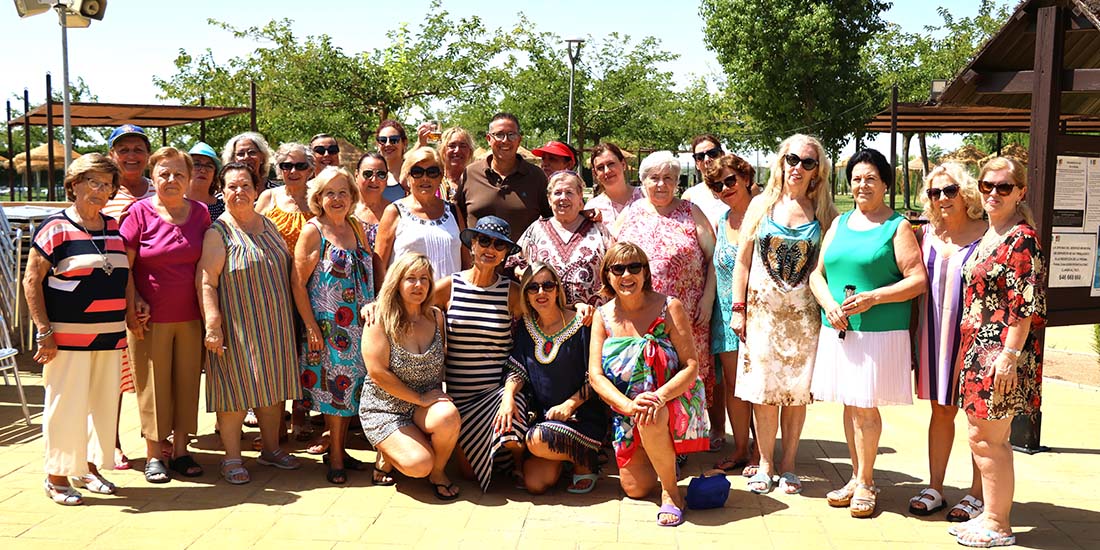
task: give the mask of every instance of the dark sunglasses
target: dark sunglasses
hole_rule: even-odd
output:
[[[361,176],[365,179],[371,179],[376,177],[379,179],[386,179],[389,173],[385,170],[376,170],[366,169],[361,172]]]
[[[546,281],[542,283],[533,282],[528,284],[524,287],[526,292],[529,294],[537,294],[540,290],[547,293],[557,289],[557,283],[553,281]]]
[[[437,178],[442,176],[442,171],[438,166],[433,166],[426,168],[415,166],[408,171],[410,176],[415,179],[420,179],[426,175],[430,178]]]
[[[313,152],[318,155],[335,155],[341,153],[338,144],[334,144],[326,147],[322,146],[317,146],[312,148]]]
[[[721,192],[725,188],[734,188],[737,183],[737,179],[736,174],[727,177],[722,180],[708,182],[708,187],[715,192]]]
[[[403,139],[403,137],[399,135],[393,136],[377,136],[376,141],[380,144],[384,145],[388,142],[389,144],[394,145],[399,144]]]
[[[939,200],[942,192],[942,195],[948,199],[954,199],[958,194],[961,188],[956,184],[951,184],[940,188],[930,188],[926,190],[927,197],[934,201]]]
[[[616,276],[622,276],[625,272],[629,272],[631,274],[639,274],[646,265],[646,264],[639,262],[633,262],[628,264],[614,264],[609,267],[609,271]]]
[[[721,147],[716,147],[703,152],[693,153],[692,157],[693,157],[695,161],[699,162],[703,161],[706,156],[712,159],[715,159],[722,155],[723,151],[722,151]]]
[[[990,194],[995,188],[997,194],[1000,196],[1007,196],[1012,193],[1013,189],[1022,186],[1011,183],[996,183],[984,180],[978,182],[979,191],[984,194]]]
[[[786,164],[793,167],[801,163],[802,168],[806,170],[812,170],[818,166],[819,162],[818,160],[811,157],[802,158],[793,153],[787,153],[784,157]]]
[[[479,235],[476,240],[479,245],[484,248],[492,247],[498,251],[504,251],[510,247],[510,243],[484,235]]]
[[[278,164],[279,169],[283,171],[290,171],[293,169],[300,171],[304,171],[309,168],[309,164],[306,162],[282,162]]]

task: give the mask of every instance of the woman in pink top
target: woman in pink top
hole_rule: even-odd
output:
[[[184,197],[189,185],[193,164],[188,155],[172,147],[163,147],[149,157],[155,196],[139,201],[132,206],[121,228],[132,270],[137,310],[149,309],[148,322],[135,328],[129,335],[142,429],[147,444],[146,480],[151,483],[165,483],[171,479],[161,458],[163,446],[169,434],[173,435],[171,468],[185,477],[200,477],[204,471],[187,452],[188,435],[196,432],[199,384],[202,359],[202,326],[195,281],[196,265],[201,255],[203,235],[211,223],[208,211],[202,204]]]

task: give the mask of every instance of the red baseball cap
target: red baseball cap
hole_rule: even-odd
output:
[[[532,150],[531,152],[537,157],[541,157],[546,153],[571,159],[575,162],[576,159],[570,147],[563,143],[558,141],[549,141],[543,146]]]

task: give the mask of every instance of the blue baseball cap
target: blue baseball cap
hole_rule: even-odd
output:
[[[120,138],[130,136],[139,136],[145,141],[147,148],[151,148],[150,142],[145,132],[141,127],[131,124],[123,124],[113,130],[109,137],[108,142],[109,148],[113,147],[114,143]]]
[[[200,141],[195,144],[187,153],[192,156],[199,155],[206,156],[214,160],[216,170],[220,172],[221,166],[221,161],[214,149],[209,145]]]

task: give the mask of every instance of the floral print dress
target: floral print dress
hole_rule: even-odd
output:
[[[330,415],[351,417],[358,414],[360,393],[367,372],[361,354],[362,327],[359,320],[359,310],[374,299],[371,251],[356,238],[357,246],[353,251],[336,247],[321,233],[321,256],[307,284],[307,290],[311,306],[324,340],[324,349],[310,352],[307,341],[301,344],[301,384],[311,402],[311,410]]]
[[[661,387],[679,372],[680,364],[666,327],[667,301],[665,307],[642,336],[613,336],[607,319],[614,302],[601,306],[598,310],[609,332],[603,345],[601,362],[604,374],[626,397],[633,399],[641,393],[653,391]],[[705,408],[705,397],[701,380],[697,379],[688,391],[668,401],[669,425],[676,454],[708,451],[710,424]],[[633,418],[619,411],[612,411],[612,440],[618,467],[628,465],[638,447],[639,438]]]
[[[1021,222],[998,242],[980,244],[964,268],[965,289],[962,316],[959,372],[960,394],[958,404],[968,414],[981,419],[992,420],[1031,414],[1039,410],[1041,402],[1042,348],[1036,334],[1046,323],[1046,301],[1043,287],[1044,261],[1037,232],[1030,226]],[[1027,318],[1031,318],[1031,326],[1017,362],[1018,386],[1006,396],[993,390],[992,365],[1004,347],[1009,327]]]
[[[626,217],[616,240],[631,242],[642,248],[648,256],[654,291],[678,298],[683,304],[692,323],[691,331],[698,357],[699,375],[703,381],[708,399],[713,395],[715,380],[713,357],[710,353],[710,322],[700,323],[698,315],[708,274],[709,266],[699,242],[690,202],[682,201],[665,217],[655,211],[648,201],[637,201],[622,214]]]

